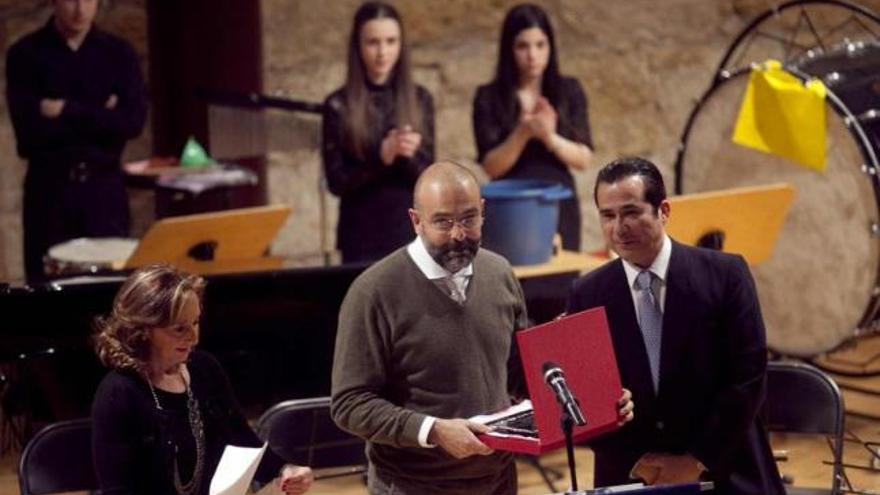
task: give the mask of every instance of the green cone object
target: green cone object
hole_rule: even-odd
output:
[[[184,147],[180,157],[180,166],[190,168],[207,166],[215,164],[214,160],[209,156],[201,144],[193,137],[189,137]]]

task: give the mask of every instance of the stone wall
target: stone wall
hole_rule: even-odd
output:
[[[775,3],[768,0],[628,0],[616,3],[599,0],[538,0],[549,12],[556,31],[560,70],[579,79],[588,93],[590,121],[596,146],[595,167],[621,155],[643,155],[659,163],[670,183],[679,137],[694,102],[706,88],[726,48],[749,21]],[[471,127],[471,102],[476,87],[489,80],[494,70],[501,23],[508,8],[518,2],[506,0],[393,1],[402,14],[412,50],[416,81],[426,86],[434,95],[437,114],[437,156],[473,161],[476,154]],[[359,0],[318,1],[262,0],[264,41],[265,91],[318,102],[344,81],[347,34]],[[274,200],[295,204],[295,212],[275,248],[282,253],[304,255],[323,249],[316,233],[324,226],[326,247],[333,247],[337,198],[315,188],[320,176],[318,120],[292,115],[283,119],[297,124],[309,146],[289,150],[290,139],[281,125],[273,136],[270,173]],[[603,247],[591,196],[596,167],[576,175],[584,216],[584,250],[594,250]],[[880,0],[863,3],[878,10]]]
[[[22,192],[25,164],[16,154],[14,136],[8,113],[5,97],[0,99],[0,281],[23,279],[23,266],[21,220]],[[105,29],[127,39],[135,48],[146,75],[147,45],[147,34],[145,0],[104,0],[97,22]],[[46,0],[0,0],[0,49],[3,53],[22,36],[43,26],[51,14],[50,2]],[[131,141],[125,151],[125,159],[136,159],[149,156],[151,144],[149,122],[141,138]],[[151,214],[152,208],[151,196],[135,191],[132,195],[132,207],[134,214],[134,228],[142,231],[144,222],[140,220],[145,212]],[[0,58],[0,73],[5,74],[5,56]],[[5,75],[0,80],[0,93],[5,94]]]
[[[612,2],[599,0],[538,0],[549,11],[556,30],[561,71],[579,79],[588,92],[597,166],[621,155],[644,155],[661,165],[669,180],[681,130],[694,103],[706,87],[721,56],[736,34],[755,16],[776,2],[769,0],[635,0]],[[471,102],[476,86],[489,80],[494,69],[501,21],[512,0],[397,0],[410,39],[416,79],[434,94],[437,117],[437,155],[472,161],[476,154],[471,129]],[[360,0],[261,0],[264,38],[264,91],[317,102],[343,82],[346,44],[351,18]],[[316,116],[269,112],[270,146],[269,192],[271,201],[290,204],[295,211],[274,247],[276,254],[303,259],[316,259],[324,249],[333,248],[337,200],[321,189],[321,165],[318,150],[320,120]],[[0,193],[0,280],[21,278],[20,214],[23,165],[15,156],[14,144],[4,102],[0,101]],[[147,50],[145,0],[106,0],[99,24],[130,39],[145,62]],[[0,0],[0,47],[6,48],[24,33],[41,26],[48,14],[47,0]],[[594,167],[576,177],[584,215],[584,249],[593,250],[602,247],[592,201]],[[149,197],[137,196],[132,200],[136,235],[151,218]],[[149,154],[149,133],[129,145],[125,156],[135,159]],[[880,11],[880,0],[863,0],[863,4]]]

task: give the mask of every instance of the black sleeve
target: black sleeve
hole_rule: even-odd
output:
[[[748,267],[743,258],[738,256],[728,262],[723,300],[723,321],[721,327],[723,355],[719,356],[728,369],[705,419],[699,430],[701,433],[689,450],[712,471],[724,472],[736,459],[732,458],[748,429],[754,422],[764,398],[766,379],[767,354],[765,329],[755,286]]]
[[[506,139],[508,133],[503,131],[500,119],[500,109],[493,102],[497,100],[494,88],[489,85],[479,87],[473,102],[473,113],[472,118],[474,135],[477,148],[477,161],[482,162],[488,153]]]
[[[7,80],[6,95],[11,119],[16,137],[18,154],[23,158],[29,158],[36,148],[53,149],[65,146],[75,139],[76,132],[69,122],[59,118],[50,119],[43,116],[40,111],[40,102],[46,95],[39,94],[40,82],[36,60],[37,55],[28,44],[17,44],[9,50],[6,63],[6,76]]]
[[[145,468],[138,463],[137,447],[140,443],[144,434],[140,429],[137,420],[136,405],[131,395],[132,390],[127,390],[123,382],[113,379],[113,375],[108,375],[97,390],[92,407],[92,420],[93,424],[92,445],[95,470],[101,493],[108,495],[117,495],[134,494],[138,486],[137,480],[145,475],[137,471]]]
[[[570,78],[566,78],[565,83],[566,88],[565,92],[567,100],[566,111],[566,119],[568,128],[565,132],[568,138],[586,145],[594,151],[588,116],[588,102],[587,97],[581,85],[576,79]]]
[[[79,130],[81,135],[97,140],[124,141],[135,138],[142,132],[146,119],[148,105],[145,85],[135,53],[127,43],[121,43],[108,58],[108,70],[117,71],[116,83],[113,92],[118,98],[116,106],[111,109],[105,108],[103,104],[98,105],[69,100],[65,104],[61,117]]]
[[[324,105],[322,128],[322,159],[329,190],[337,196],[343,196],[358,190],[371,182],[382,173],[382,167],[378,157],[378,150],[367,150],[367,161],[360,160],[347,150],[345,125],[343,112],[345,111],[341,95],[337,93],[327,98]]]
[[[198,358],[199,366],[205,370],[204,375],[211,387],[213,400],[224,409],[219,415],[225,419],[226,440],[227,444],[246,447],[261,447],[264,442],[259,439],[248,423],[235,396],[228,377],[217,360],[209,354],[200,351]],[[283,465],[284,461],[271,450],[267,449],[254,476],[256,480],[262,483],[268,482],[277,477]]]
[[[407,178],[413,185],[421,173],[430,165],[434,162],[435,154],[435,116],[432,95],[425,89],[418,86],[417,91],[418,102],[422,121],[421,130],[420,130],[422,138],[420,146],[415,155],[410,159],[399,157],[395,160],[394,167],[398,166],[402,168]]]

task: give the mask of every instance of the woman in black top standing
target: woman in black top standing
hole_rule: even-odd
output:
[[[344,263],[378,260],[415,237],[406,212],[412,204],[413,187],[418,176],[434,159],[434,113],[431,95],[412,81],[407,45],[400,16],[392,6],[379,2],[366,2],[355,13],[348,49],[348,71],[345,85],[328,96],[324,105],[322,154],[325,173],[330,191],[340,197],[337,242]]]
[[[592,157],[592,143],[587,115],[587,98],[577,79],[562,76],[559,72],[554,34],[546,13],[537,5],[523,4],[510,9],[504,21],[499,49],[499,57],[494,80],[478,89],[474,102],[473,123],[478,152],[478,160],[491,178],[543,179],[561,183],[576,191],[571,169],[582,170],[588,166]],[[561,203],[558,229],[565,249],[579,250],[581,233],[580,209],[577,196]]]
[[[170,265],[159,264],[137,269],[124,283],[114,299],[112,313],[97,321],[96,350],[101,361],[111,369],[98,387],[92,407],[94,463],[101,493],[105,495],[161,494],[208,495],[210,482],[226,445],[260,447],[262,443],[248,425],[234,397],[226,375],[213,357],[195,349],[200,333],[201,297],[205,281],[200,277],[180,272]],[[310,468],[284,464],[271,450],[266,450],[255,476],[258,481],[271,482],[287,495],[304,493],[312,483],[313,476]]]

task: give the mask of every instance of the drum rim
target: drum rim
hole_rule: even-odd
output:
[[[880,167],[877,156],[860,122],[831,88],[826,87],[826,96],[832,107],[841,118],[849,133],[853,138],[863,160],[863,173],[870,181],[874,195],[874,201],[880,215]],[[738,78],[746,76],[751,73],[751,67],[743,67],[730,72],[724,72],[714,79],[710,87],[704,92],[691,111],[678,144],[674,170],[674,194],[679,195],[683,194],[684,156],[687,150],[689,138],[697,116],[711,97],[725,84]],[[874,283],[862,315],[848,336],[841,340],[838,345],[859,335],[863,329],[869,328],[880,310],[880,257],[874,275]],[[794,67],[787,65],[784,68],[803,81],[813,77]],[[821,354],[829,350],[814,353]]]

